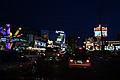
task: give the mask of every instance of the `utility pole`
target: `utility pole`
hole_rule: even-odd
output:
[[[102,26],[101,14],[99,10],[99,25],[101,33],[101,50],[103,51],[104,50],[103,39]]]
[[[102,29],[102,25],[100,24],[101,25],[100,30],[101,28],[101,50],[103,51],[104,50],[103,39]]]

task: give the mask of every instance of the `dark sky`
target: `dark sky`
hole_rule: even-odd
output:
[[[98,26],[99,22],[99,14],[101,14],[102,24],[103,26],[108,27],[108,37],[109,39],[113,39],[116,38],[117,34],[120,33],[120,4],[119,6],[120,2],[119,0],[0,0],[0,22],[3,23],[9,23],[13,25],[22,26],[28,26],[32,28],[41,29],[56,30],[63,30],[68,34],[79,36],[81,37],[81,40],[85,40],[88,36],[93,36],[94,32],[92,31],[94,30],[93,28]]]

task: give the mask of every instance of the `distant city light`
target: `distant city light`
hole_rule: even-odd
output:
[[[80,37],[77,38],[80,39]]]
[[[6,24],[7,27],[10,27],[10,24]]]
[[[20,26],[19,30],[23,29],[21,28]]]

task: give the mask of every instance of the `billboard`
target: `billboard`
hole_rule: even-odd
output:
[[[94,28],[94,36],[97,37],[101,37],[101,25],[97,26],[99,27]],[[107,27],[102,27],[102,35],[103,37],[107,37],[108,36],[107,31]]]
[[[101,37],[101,31],[94,31],[95,35],[95,37]],[[102,31],[102,33],[103,37],[107,37],[107,31]]]

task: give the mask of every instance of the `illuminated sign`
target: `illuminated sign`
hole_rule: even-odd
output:
[[[42,42],[35,42],[36,47],[37,46],[46,47],[46,43]]]
[[[11,42],[15,42],[13,41],[20,42],[27,42],[27,40],[20,38],[13,38]]]
[[[0,41],[1,43],[2,41],[5,42],[8,40],[5,38],[1,38]]]
[[[19,40],[22,42],[27,42],[27,40],[21,39]]]
[[[11,41],[19,41],[19,38],[15,38]]]
[[[95,37],[101,37],[101,31],[94,31],[95,35]],[[102,31],[103,38],[104,37],[108,36],[107,35],[107,31]]]
[[[64,33],[64,31],[57,31],[56,29],[55,33]]]
[[[94,28],[94,36],[97,37],[101,37],[101,25],[97,26],[99,27]],[[107,33],[107,27],[102,27],[102,35],[103,37],[107,37],[108,36]]]

